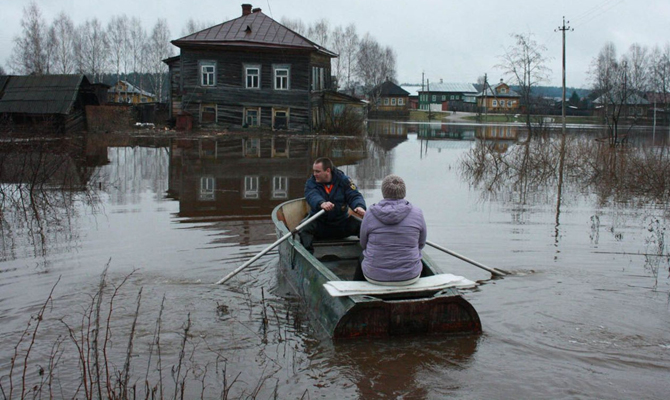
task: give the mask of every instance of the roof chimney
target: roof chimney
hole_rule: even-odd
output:
[[[251,14],[252,6],[251,4],[242,4],[242,16],[250,15]]]
[[[252,11],[253,13],[260,12],[263,10],[260,8],[254,8]]]

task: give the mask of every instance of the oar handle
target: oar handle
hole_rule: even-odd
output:
[[[315,214],[311,217],[300,224],[294,229],[290,232],[286,234],[252,258],[217,282],[216,283],[217,285],[221,285],[245,268],[267,253],[281,243],[293,235],[325,213],[325,210],[321,210]]]
[[[457,253],[436,244],[426,240],[426,244],[427,244],[435,248],[453,256],[469,263],[483,269],[488,271],[494,275],[499,276],[503,276],[507,275],[503,272],[494,268],[491,268]]]

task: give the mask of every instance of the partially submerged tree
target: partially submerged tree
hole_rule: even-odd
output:
[[[611,146],[620,143],[619,132],[620,126],[624,117],[629,123],[629,129],[635,124],[641,115],[640,105],[649,103],[641,97],[646,92],[648,80],[645,73],[647,62],[646,52],[637,45],[632,45],[628,53],[617,59],[614,43],[607,43],[601,50],[597,57],[592,61],[590,73],[593,84],[593,91],[600,95],[594,102],[600,110],[608,129],[608,134]]]
[[[502,56],[500,56],[501,62],[496,67],[502,69],[509,83],[518,87],[521,104],[525,106],[525,120],[530,139],[533,127],[531,116],[535,114],[535,110],[539,103],[539,98],[534,96],[533,89],[543,82],[547,80],[551,71],[546,64],[549,60],[543,53],[547,51],[546,46],[539,44],[533,39],[533,35],[529,33],[527,34],[512,34],[511,37],[515,40],[515,44],[507,48]]]

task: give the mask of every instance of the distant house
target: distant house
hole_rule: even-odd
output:
[[[383,83],[372,90],[370,97],[372,102],[368,117],[372,119],[409,119],[409,93],[388,79]]]
[[[194,125],[205,126],[209,125],[232,129],[249,128],[298,131],[311,131],[321,123],[320,118],[323,114],[324,100],[323,91],[331,88],[331,60],[336,54],[289,29],[264,14],[260,8],[252,9],[251,4],[243,4],[240,17],[172,41],[180,50],[180,55],[164,60],[169,68],[170,90],[170,114],[178,120],[180,115],[192,116]]]
[[[477,93],[476,87],[469,83],[444,83],[441,79],[439,83],[429,83],[423,89],[419,90],[419,109],[427,111],[449,111],[449,104],[456,105],[453,103],[466,102],[473,102],[474,97]],[[460,106],[455,108],[463,109]]]
[[[408,100],[409,98],[409,110],[415,110],[419,108],[419,92],[421,89],[421,85],[401,85],[401,88],[409,93]]]
[[[86,129],[85,106],[99,104],[94,88],[84,75],[73,75],[14,76],[6,78],[4,90],[0,99],[0,113],[3,123],[8,125],[8,130],[21,131],[28,130],[41,133],[58,133],[65,134],[78,132]]]
[[[140,88],[133,85],[126,81],[120,80],[107,91],[108,96],[107,100],[111,103],[123,103],[138,104],[143,103],[156,102],[156,96],[152,93],[145,91]]]
[[[610,98],[602,95],[593,101],[594,107],[594,115],[606,118],[614,112],[617,112],[620,118],[642,118],[646,116],[651,107],[649,101],[640,96],[635,94],[631,94],[624,99],[620,96],[614,96],[614,98]]]
[[[489,85],[481,92],[476,95],[477,105],[488,112],[511,113],[518,112],[520,105],[520,95],[514,91],[501,79],[499,83],[494,86]]]

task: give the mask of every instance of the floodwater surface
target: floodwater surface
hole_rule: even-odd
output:
[[[230,136],[155,139],[89,137],[84,140],[3,143],[0,164],[2,196],[0,267],[0,384],[5,397],[82,398],[111,397],[110,392],[138,396],[172,397],[175,391],[187,398],[390,398],[423,399],[537,398],[660,399],[670,394],[670,255],[666,242],[670,186],[668,150],[647,132],[638,132],[624,149],[611,150],[580,129],[571,129],[568,136],[519,137],[517,128],[458,125],[371,123],[368,139]],[[398,337],[381,340],[332,341],[319,330],[278,273],[276,252],[271,252],[220,287],[213,284],[276,240],[269,213],[281,202],[301,196],[313,159],[327,155],[358,184],[369,205],[381,199],[380,182],[390,172],[402,176],[407,184],[407,199],[424,211],[429,240],[486,265],[512,272],[509,276],[493,280],[487,272],[429,247],[425,249],[447,271],[479,282],[477,288],[461,292],[480,314],[483,334],[457,337]]]

